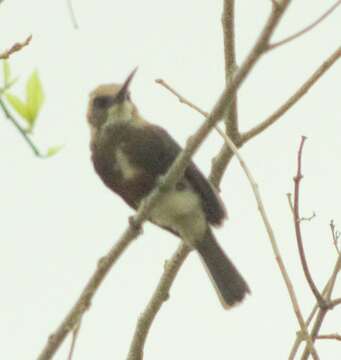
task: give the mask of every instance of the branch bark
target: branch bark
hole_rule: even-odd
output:
[[[27,46],[28,46],[32,39],[32,35],[30,35],[22,42],[18,42],[11,46],[12,47],[0,53],[0,59],[7,59],[14,53],[19,51],[23,48]]]

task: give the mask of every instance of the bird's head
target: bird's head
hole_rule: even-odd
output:
[[[137,68],[135,68],[129,75],[123,84],[105,84],[99,86],[91,92],[88,106],[87,117],[89,123],[92,128],[99,129],[104,124],[108,122],[123,122],[132,120],[137,110],[135,106],[131,101],[129,87],[132,80],[136,72]]]

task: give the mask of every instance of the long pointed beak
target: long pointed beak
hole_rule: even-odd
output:
[[[117,93],[115,97],[118,102],[122,102],[126,100],[128,98],[129,92],[129,87],[132,80],[138,68],[136,67],[129,75],[121,87],[118,93]]]

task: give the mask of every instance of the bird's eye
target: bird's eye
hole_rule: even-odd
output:
[[[97,96],[93,101],[93,105],[95,108],[104,109],[108,108],[110,106],[114,103],[114,98],[110,96]]]

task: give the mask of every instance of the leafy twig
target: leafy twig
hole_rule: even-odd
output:
[[[32,150],[35,155],[40,158],[44,158],[45,157],[30,138],[26,131],[21,126],[11,114],[7,108],[3,100],[0,97],[0,107],[2,108],[3,112],[8,120],[11,121],[14,126],[15,126],[26,142]]]

